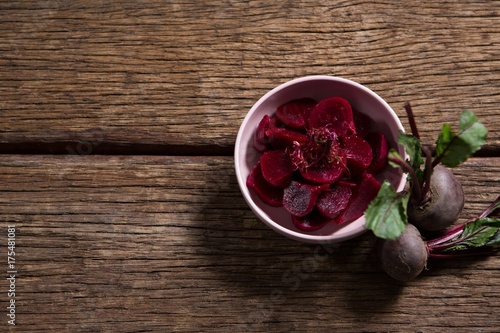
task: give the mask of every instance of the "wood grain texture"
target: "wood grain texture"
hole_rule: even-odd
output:
[[[433,142],[443,121],[455,124],[461,109],[471,109],[488,124],[490,135],[485,150],[491,156],[500,145],[499,127],[500,81],[500,2],[496,1],[319,1],[312,0],[271,2],[265,1],[149,1],[56,0],[52,1],[1,1],[0,6],[0,147],[4,152],[68,152],[68,147],[110,153],[117,147],[144,147],[145,151],[158,153],[188,151],[190,147],[204,147],[206,151],[227,154],[232,146],[239,126],[247,111],[265,92],[290,79],[305,75],[320,74],[342,76],[365,84],[386,100],[395,110],[408,128],[403,108],[404,101],[412,102],[425,141]]]
[[[11,155],[0,158],[0,227],[5,238],[7,225],[15,225],[18,276],[16,284],[17,324],[13,332],[341,332],[497,332],[500,326],[499,257],[495,256],[429,263],[428,269],[415,281],[406,285],[393,282],[379,269],[373,256],[374,238],[368,234],[335,246],[304,245],[278,235],[259,222],[246,205],[237,187],[231,157],[79,156],[25,156]],[[467,200],[463,219],[478,215],[500,192],[500,161],[496,158],[474,158],[454,171],[463,183]],[[0,297],[0,308],[6,309],[6,295]],[[7,290],[7,280],[0,279],[0,290]],[[5,244],[2,240],[0,251],[5,254]]]
[[[381,271],[372,252],[376,241],[370,233],[338,245],[303,245],[278,235],[258,220],[244,202],[236,183],[231,155],[237,131],[247,111],[265,92],[294,77],[317,74],[341,76],[365,84],[388,102],[409,129],[403,107],[405,101],[412,103],[424,144],[432,144],[443,122],[455,124],[462,109],[473,110],[490,130],[484,150],[454,171],[464,186],[467,202],[461,221],[479,214],[500,192],[500,58],[500,2],[474,0],[433,2],[429,0],[409,1],[252,1],[84,0],[0,1],[0,237],[1,269],[6,273],[7,229],[10,224],[16,227],[16,327],[7,326],[8,280],[0,278],[0,331],[21,332],[276,332],[498,332],[500,304],[500,262],[497,256],[433,262],[417,280],[407,285],[394,282]]]

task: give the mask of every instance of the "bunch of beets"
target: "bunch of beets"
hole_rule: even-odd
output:
[[[386,139],[382,133],[371,130],[371,120],[365,115],[353,109],[348,101],[341,97],[331,97],[318,102],[310,98],[295,99],[278,107],[272,115],[265,115],[259,123],[254,136],[254,146],[262,155],[247,179],[247,186],[252,189],[264,203],[274,207],[284,207],[291,215],[291,219],[296,228],[303,231],[312,231],[320,229],[329,223],[341,224],[352,221],[362,216],[371,201],[376,197],[380,187],[379,181],[375,178],[387,165],[389,147]]]
[[[450,124],[444,124],[432,151],[430,147],[422,145],[411,107],[408,102],[405,107],[413,134],[400,133],[398,143],[404,146],[407,156],[401,156],[391,148],[388,155],[388,163],[401,169],[408,174],[409,189],[398,193],[387,182],[383,182],[377,196],[370,204],[365,213],[366,223],[365,227],[370,230],[378,237],[377,252],[383,269],[396,280],[407,281],[414,279],[426,268],[428,259],[437,259],[495,253],[500,247],[500,196],[478,216],[463,223],[456,224],[461,214],[465,201],[464,192],[459,180],[455,177],[450,168],[458,166],[480,149],[487,137],[487,130],[472,111],[464,110],[459,118],[458,131],[452,130]]]

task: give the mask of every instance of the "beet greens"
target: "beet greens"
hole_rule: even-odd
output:
[[[500,195],[483,213],[476,218],[450,228],[440,236],[427,241],[427,246],[429,250],[429,258],[443,258],[476,254],[487,254],[492,253],[500,249]]]

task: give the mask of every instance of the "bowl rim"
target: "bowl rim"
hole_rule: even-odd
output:
[[[269,218],[265,212],[251,199],[250,191],[246,185],[246,179],[243,179],[241,168],[239,149],[242,145],[242,139],[244,130],[247,126],[255,110],[271,96],[277,92],[291,86],[307,81],[322,80],[340,82],[354,87],[363,91],[374,98],[383,105],[383,107],[390,111],[397,125],[399,130],[404,131],[401,121],[390,105],[375,92],[360,83],[342,77],[326,75],[309,75],[289,80],[277,86],[266,93],[250,108],[242,122],[238,131],[235,143],[234,154],[234,163],[237,181],[240,189],[246,202],[255,215],[270,228],[287,237],[302,242],[323,244],[340,242],[357,237],[368,231],[363,225],[359,228],[340,237],[336,232],[326,235],[319,235],[309,234],[292,230],[283,226]],[[397,189],[398,191],[403,189],[407,181],[407,175],[402,173],[400,183]]]

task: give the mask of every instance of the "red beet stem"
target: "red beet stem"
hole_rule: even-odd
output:
[[[419,134],[416,123],[415,119],[411,106],[409,102],[406,102],[405,105],[405,110],[407,114],[410,126],[412,133],[412,135],[418,139],[420,139]]]
[[[465,225],[465,222],[464,224],[460,224],[452,227],[449,229],[442,235],[434,239],[427,241],[427,244],[429,248],[433,248],[440,245],[441,244],[458,236],[462,233]]]
[[[429,148],[427,147],[422,147],[422,151],[424,152],[425,156],[424,180],[423,187],[421,191],[421,201],[425,201],[425,200],[430,189],[430,185],[433,168],[432,163],[432,154]]]
[[[403,168],[403,170],[407,172],[410,176],[412,183],[412,194],[414,199],[418,202],[420,203],[422,200],[422,191],[421,186],[415,171],[406,161],[395,158],[389,157],[389,161],[390,161],[397,164]]]
[[[492,254],[498,251],[498,249],[491,247],[487,247],[485,248],[473,249],[457,251],[443,252],[437,252],[429,251],[429,255],[428,257],[432,259],[446,259],[450,258],[463,257],[481,255],[487,255]]]
[[[481,218],[493,215],[496,211],[500,209],[500,196],[498,196],[494,202],[487,207],[479,217],[480,218]]]

